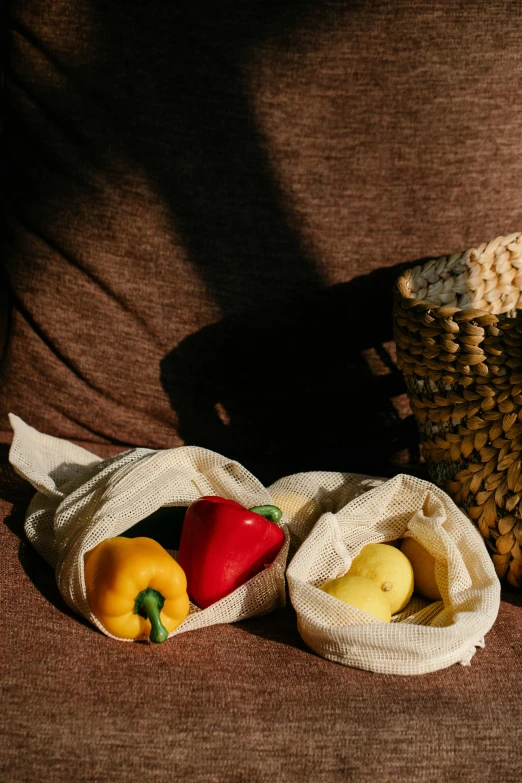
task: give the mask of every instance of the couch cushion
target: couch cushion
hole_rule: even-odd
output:
[[[24,539],[22,527],[28,487],[13,479],[2,491],[0,535],[0,591],[3,608],[0,665],[2,692],[0,763],[4,779],[11,783],[85,781],[184,781],[225,783],[312,780],[317,783],[351,780],[373,783],[461,781],[518,783],[522,770],[519,748],[522,737],[522,707],[518,692],[522,675],[522,594],[505,592],[498,619],[468,668],[458,665],[427,675],[407,677],[378,675],[328,662],[313,654],[300,639],[291,607],[262,618],[185,633],[154,649],[146,643],[122,643],[103,636],[68,609],[57,590],[54,575]]]
[[[463,248],[521,227],[520,91],[512,89],[519,75],[519,38],[510,2],[457,3],[383,0],[369,3],[289,1],[282,5],[259,2],[206,4],[132,1],[116,5],[96,0],[13,2],[7,19],[6,110],[3,144],[6,204],[5,263],[14,306],[10,339],[1,377],[0,426],[7,429],[6,412],[11,409],[39,429],[64,437],[158,447],[194,442],[226,453],[273,477],[299,469],[342,468],[382,473],[417,437],[399,402],[404,389],[391,350],[390,289],[399,263]],[[376,376],[368,366],[372,355],[382,367]]]

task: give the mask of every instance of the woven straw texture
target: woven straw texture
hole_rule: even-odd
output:
[[[406,379],[411,407],[420,429],[422,450],[429,466],[431,479],[444,488],[477,525],[489,548],[498,576],[518,588],[522,586],[522,322],[517,317],[517,310],[522,307],[522,233],[513,233],[461,253],[443,257],[406,271],[397,281],[394,294],[394,320],[398,362]]]
[[[160,451],[138,448],[105,460],[64,440],[41,434],[17,417],[10,415],[14,436],[9,458],[16,471],[38,490],[27,511],[25,529],[28,539],[42,556],[54,567],[59,590],[70,607],[86,618],[104,633],[111,637],[88,608],[84,580],[84,554],[104,539],[121,534],[162,506],[185,506],[204,495],[218,495],[234,499],[248,507],[272,502],[268,490],[241,465],[209,450],[197,447],[182,447]],[[171,635],[219,623],[228,623],[267,613],[285,603],[285,568],[289,545],[289,535],[283,520],[281,525],[285,532],[285,544],[272,565],[224,598],[203,610],[192,605],[189,615]]]
[[[445,493],[431,483],[410,476],[400,475],[356,497],[336,513],[328,512],[322,515],[291,561],[287,573],[291,601],[297,613],[299,631],[304,641],[321,656],[343,664],[381,673],[406,675],[420,674],[441,669],[456,663],[469,664],[477,646],[484,646],[484,636],[494,623],[500,606],[500,584],[482,538],[472,524]],[[405,609],[393,617],[391,623],[384,623],[318,589],[325,581],[346,574],[353,559],[367,543],[391,541],[402,536],[413,536],[436,558],[436,577],[443,601],[431,602],[414,595]]]

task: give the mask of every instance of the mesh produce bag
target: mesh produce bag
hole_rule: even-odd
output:
[[[433,484],[413,477],[399,475],[356,497],[335,513],[328,512],[321,515],[291,561],[287,571],[290,598],[297,614],[299,631],[304,641],[321,656],[340,663],[380,673],[397,674],[420,674],[443,668],[457,662],[469,664],[477,646],[484,646],[484,636],[494,623],[500,604],[500,584],[482,538],[474,526],[445,493]],[[388,623],[382,622],[318,589],[323,583],[346,573],[355,557],[366,544],[390,542],[405,536],[412,536],[436,558],[436,578],[443,601],[431,602],[414,595],[405,609]],[[319,484],[322,474],[314,474]]]
[[[186,506],[204,495],[217,495],[233,499],[247,507],[272,503],[268,490],[240,464],[209,450],[190,446],[158,451],[141,448],[133,449],[105,460],[67,441],[39,433],[16,416],[10,415],[14,436],[10,452],[10,461],[16,471],[38,490],[30,504],[26,515],[25,532],[30,542],[55,570],[59,590],[70,607],[86,618],[105,634],[111,636],[91,612],[87,601],[84,577],[84,555],[104,539],[120,535],[161,507],[170,506]],[[285,569],[290,537],[282,522],[286,542],[272,565],[227,596],[202,611],[192,604],[189,615],[170,635],[214,624],[233,622],[269,612],[285,603]]]

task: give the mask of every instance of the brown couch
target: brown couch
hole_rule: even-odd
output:
[[[162,448],[195,443],[238,459],[265,483],[294,472],[321,469],[391,476],[401,471],[423,475],[416,431],[393,355],[390,288],[402,264],[472,246],[522,226],[522,94],[520,83],[520,4],[514,0],[321,2],[103,2],[99,0],[9,0],[2,22],[4,84],[2,155],[4,314],[5,346],[0,374],[1,510],[2,692],[0,766],[5,783],[143,781],[259,782],[518,781],[521,775],[522,594],[505,588],[497,621],[468,668],[458,665],[418,678],[385,676],[339,666],[318,657],[301,642],[291,606],[262,618],[182,634],[157,648],[109,640],[70,612],[58,592],[53,573],[24,540],[23,521],[31,490],[7,465],[10,410],[41,431],[80,442],[104,457],[135,445]]]

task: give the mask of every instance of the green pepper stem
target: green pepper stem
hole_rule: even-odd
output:
[[[151,622],[151,631],[148,639],[153,643],[158,644],[164,642],[168,637],[168,632],[162,623],[160,617],[160,613],[165,601],[164,597],[157,591],[151,588],[145,588],[137,597],[135,603],[134,613],[146,618]]]
[[[274,505],[262,505],[250,508],[249,510],[258,514],[264,517],[277,524],[281,520],[283,511]]]

